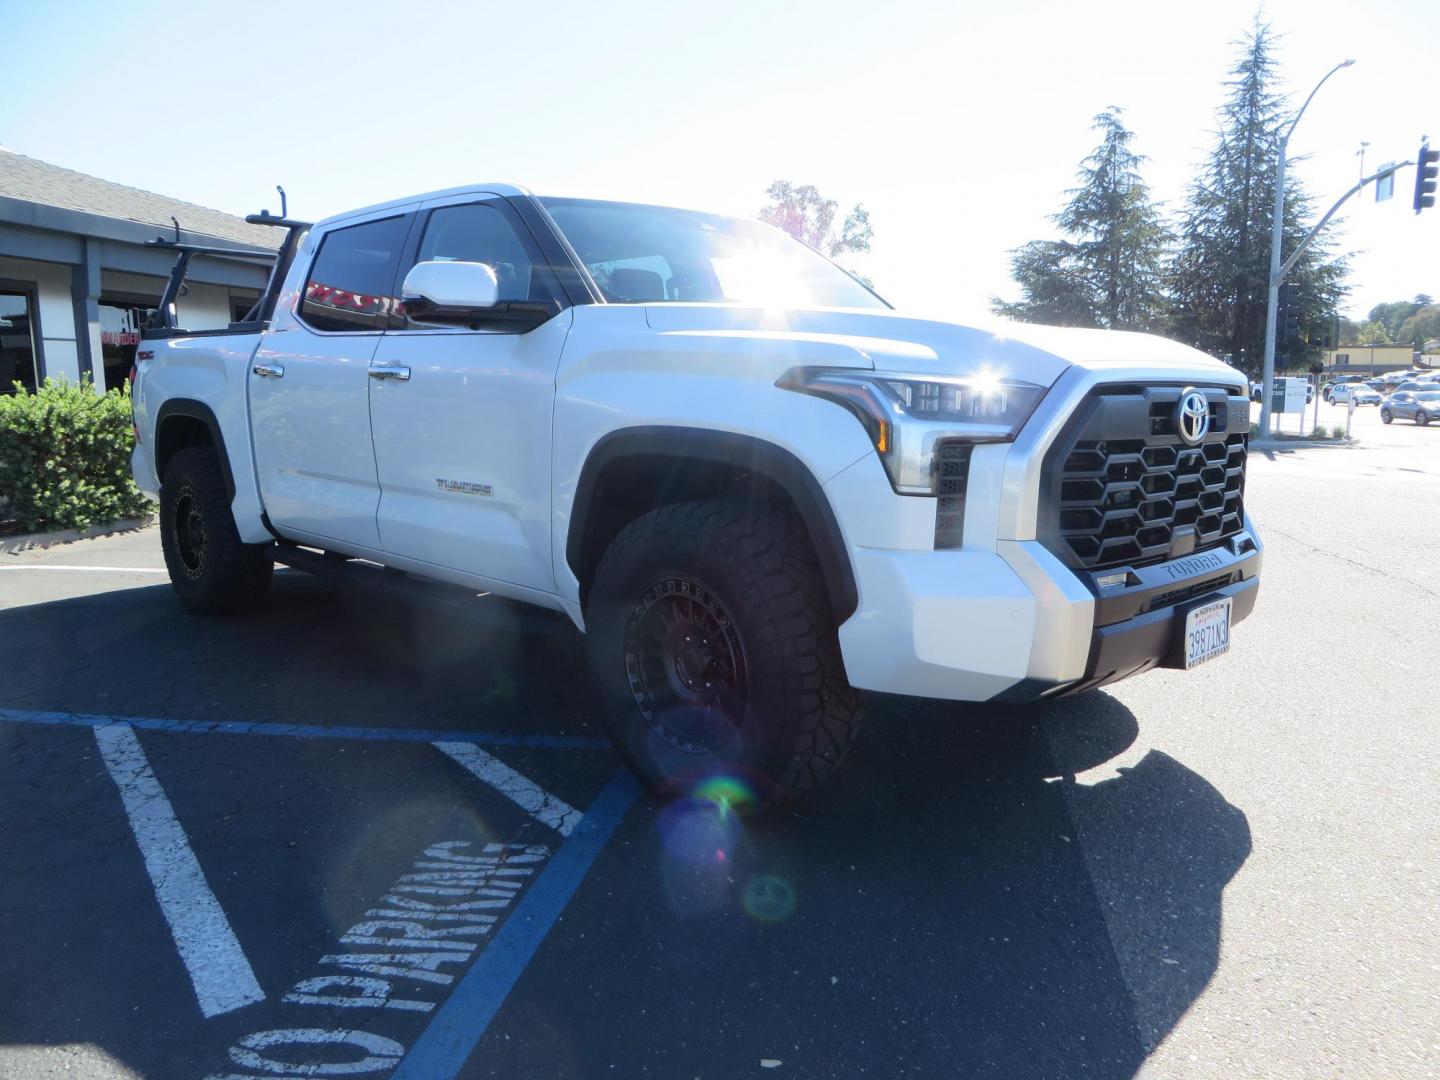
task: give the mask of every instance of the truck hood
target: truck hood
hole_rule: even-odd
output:
[[[1108,368],[1142,368],[1189,378],[1208,377],[1231,382],[1244,381],[1239,371],[1191,347],[1151,334],[1044,326],[998,321],[981,327],[872,309],[779,310],[727,305],[666,303],[645,305],[646,322],[655,331],[668,334],[745,338],[751,346],[758,336],[810,347],[803,351],[839,365],[922,375],[930,373],[964,377],[982,371],[1050,387],[1071,366],[1103,371]]]

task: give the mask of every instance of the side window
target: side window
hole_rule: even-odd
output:
[[[678,295],[672,295],[671,283],[678,280],[668,261],[659,254],[602,261],[587,264],[591,275],[607,300],[613,303],[640,303],[679,299]]]
[[[334,230],[324,237],[310,270],[300,306],[300,316],[309,326],[326,331],[364,331],[383,330],[395,300],[390,295],[396,259],[407,233],[407,220],[403,215]]]
[[[524,240],[508,215],[494,204],[475,203],[437,208],[431,212],[416,252],[415,261],[463,261],[485,263],[496,272],[499,301],[548,301],[554,298],[543,273],[538,268],[530,245]]]

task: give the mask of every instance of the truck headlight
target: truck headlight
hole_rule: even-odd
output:
[[[936,491],[935,449],[941,439],[973,443],[1011,441],[1046,392],[1045,387],[984,373],[964,379],[829,368],[795,367],[776,381],[778,387],[831,400],[852,412],[865,427],[898,494],[934,495]]]

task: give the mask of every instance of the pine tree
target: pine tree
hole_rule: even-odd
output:
[[[1171,270],[1176,309],[1174,336],[1214,355],[1225,357],[1254,377],[1259,374],[1263,361],[1271,228],[1278,140],[1281,128],[1289,119],[1284,100],[1274,89],[1276,66],[1271,28],[1257,19],[1249,33],[1237,43],[1241,54],[1226,85],[1230,93],[1220,111],[1216,145],[1187,198],[1180,229],[1180,245]],[[1326,325],[1344,294],[1346,263],[1317,238],[1286,277],[1300,310],[1301,333]],[[1292,171],[1287,173],[1282,252],[1286,257],[1304,238],[1313,205]],[[1298,362],[1308,348],[1302,341],[1277,344],[1277,366]]]
[[[1165,320],[1164,263],[1169,234],[1138,170],[1144,160],[1129,147],[1134,135],[1120,120],[1121,109],[1112,107],[1094,118],[1094,129],[1102,134],[1101,144],[1080,164],[1078,187],[1066,192],[1071,201],[1053,219],[1067,238],[1061,241],[1033,241],[1011,252],[1012,275],[1020,287],[1023,299],[1013,304],[993,298],[992,309],[998,314],[1021,321],[1117,329],[1160,330]]]

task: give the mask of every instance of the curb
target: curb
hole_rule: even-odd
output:
[[[0,536],[0,554],[16,554],[24,550],[40,549],[81,540],[141,530],[155,522],[155,516],[150,514],[87,527],[82,529],[66,529],[40,533]]]
[[[1309,440],[1298,439],[1251,441],[1247,448],[1252,451],[1274,451],[1319,448],[1356,448],[1359,444],[1359,439],[1345,439]]]

